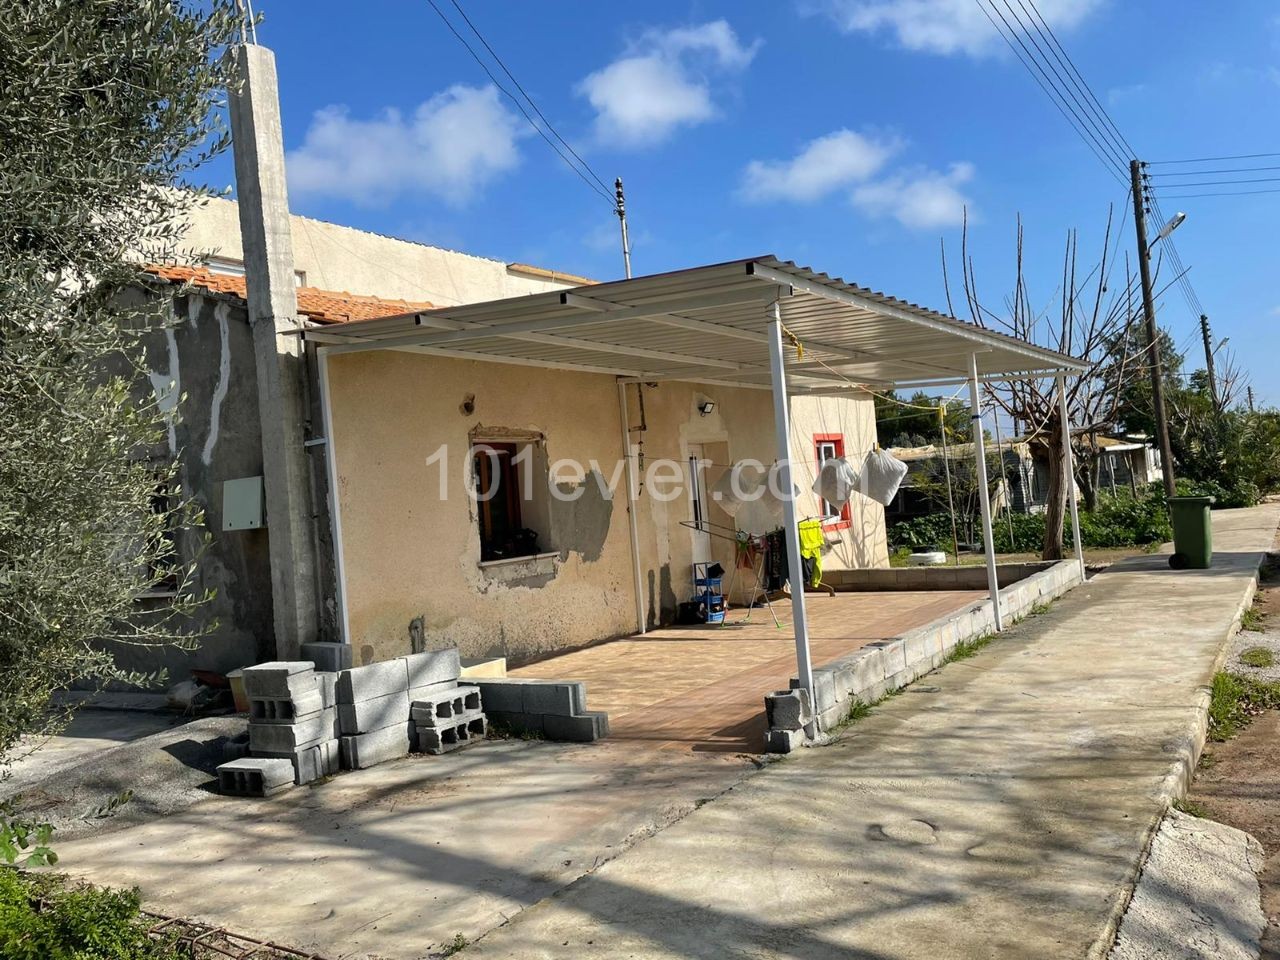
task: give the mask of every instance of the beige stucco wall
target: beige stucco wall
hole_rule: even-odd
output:
[[[456,643],[467,656],[501,652],[514,660],[635,630],[635,606],[624,480],[614,469],[622,454],[618,392],[613,377],[386,352],[333,354],[328,361],[332,419],[330,450],[336,464],[350,638],[357,663],[383,659],[409,650],[409,622],[423,616],[429,643]],[[536,432],[545,436],[547,460],[595,461],[618,485],[610,501],[590,477],[577,504],[552,504],[550,547],[558,551],[554,575],[522,583],[503,582],[482,568],[474,506],[464,494],[470,436],[479,426]],[[719,444],[732,460],[753,456],[769,464],[774,458],[772,401],[769,392],[669,383],[645,388],[644,457],[687,462],[689,443]],[[645,610],[650,620],[669,618],[676,602],[688,599],[693,532],[680,524],[691,516],[687,493],[664,503],[646,488],[636,505]],[[874,440],[873,406],[867,401],[804,398],[794,401],[793,447],[799,456],[812,456],[812,434],[844,432],[849,455],[866,451]],[[852,530],[834,534],[826,562],[832,566],[887,565],[882,509],[857,497]],[[445,443],[449,445],[447,499],[439,498],[440,468],[426,461]],[[703,418],[695,408],[703,397],[717,402],[715,413]],[[717,553],[731,570],[732,544],[719,540]],[[640,423],[631,386],[630,422]],[[474,396],[474,412],[467,414],[461,405]],[[800,505],[802,514],[817,509],[811,500]],[[812,477],[802,472],[797,479],[807,489]]]
[[[304,272],[307,286],[394,299],[426,301],[442,307],[574,287],[578,281],[559,281],[523,274],[498,261],[292,215],[292,242],[296,269]],[[237,202],[214,198],[190,211],[183,246],[196,253],[243,260]]]

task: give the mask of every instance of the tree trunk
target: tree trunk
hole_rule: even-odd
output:
[[[1060,430],[1055,430],[1048,437],[1048,486],[1045,519],[1045,535],[1042,547],[1042,559],[1046,561],[1062,560],[1064,556],[1063,545],[1064,521],[1067,503],[1066,492],[1066,464],[1062,449],[1062,440]]]
[[[1097,458],[1089,455],[1078,464],[1077,478],[1085,510],[1091,513],[1095,511],[1097,504],[1097,481],[1098,473]]]

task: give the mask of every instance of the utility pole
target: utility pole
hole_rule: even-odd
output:
[[[1147,240],[1141,162],[1135,159],[1130,164],[1132,190],[1142,291],[1149,366],[1151,380],[1155,423],[1161,455],[1163,478],[1166,495],[1172,498],[1176,493],[1173,471],[1173,462],[1164,397],[1164,390],[1150,269],[1150,250]]]
[[[626,216],[625,202],[622,181],[620,177],[615,179],[615,193],[616,197],[615,212],[620,222],[622,249],[624,262],[625,276],[629,280],[632,276],[629,237]]]
[[[1254,392],[1251,385],[1247,387],[1247,396],[1248,408],[1251,413],[1255,412]]]
[[[1213,351],[1211,343],[1211,334],[1207,315],[1201,314],[1200,319],[1201,330],[1205,353],[1208,384],[1213,408],[1215,412],[1220,412]]]

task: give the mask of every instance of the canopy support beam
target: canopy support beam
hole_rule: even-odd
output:
[[[784,515],[784,530],[788,561],[793,627],[796,649],[798,678],[801,688],[807,692],[811,714],[810,722],[804,726],[810,740],[816,735],[816,716],[819,708],[816,702],[811,662],[797,515],[791,471],[790,439],[791,435],[789,400],[787,389],[780,303],[772,303],[769,327],[769,345],[778,465],[775,479],[780,489]]]
[[[1081,581],[1085,580],[1085,565],[1078,511],[1075,477],[1074,452],[1071,445],[1069,411],[1064,377],[1060,374],[1055,377],[1058,396],[1059,411],[1062,428],[1062,439],[1067,499],[1072,525],[1074,551],[1079,565]]]
[[[636,632],[641,635],[647,632],[640,555],[638,526],[636,513],[638,509],[637,485],[635,473],[635,458],[631,441],[628,404],[626,393],[627,384],[619,380],[617,385],[621,433],[622,451],[626,482],[627,504],[636,619]]]
[[[980,384],[977,369],[977,354],[971,354],[969,388],[970,396],[973,440],[975,447],[979,498],[988,581],[995,628],[997,632],[1002,631],[1004,626],[1001,605],[992,526],[987,467],[985,456],[985,440],[982,422]]]

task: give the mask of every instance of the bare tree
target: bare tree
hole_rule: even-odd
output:
[[[1077,358],[1089,365],[1084,374],[1067,380],[1067,398],[1078,477],[1088,510],[1094,507],[1099,454],[1098,436],[1113,427],[1125,387],[1145,373],[1145,342],[1133,335],[1140,297],[1139,281],[1124,258],[1122,277],[1113,283],[1113,273],[1117,272],[1119,240],[1113,236],[1113,211],[1109,211],[1099,260],[1086,270],[1079,265],[1078,234],[1072,229],[1066,237],[1060,288],[1039,308],[1033,302],[1024,271],[1024,235],[1020,216],[1017,223],[1014,289],[996,308],[982,298],[968,247],[967,215],[962,236],[961,262],[965,300],[973,323]],[[1061,559],[1066,501],[1065,457],[1062,451],[1063,428],[1053,379],[1028,379],[989,387],[993,402],[1022,429],[1027,441],[1044,453],[1050,469],[1043,559]],[[949,306],[952,299],[943,249],[943,266]]]

